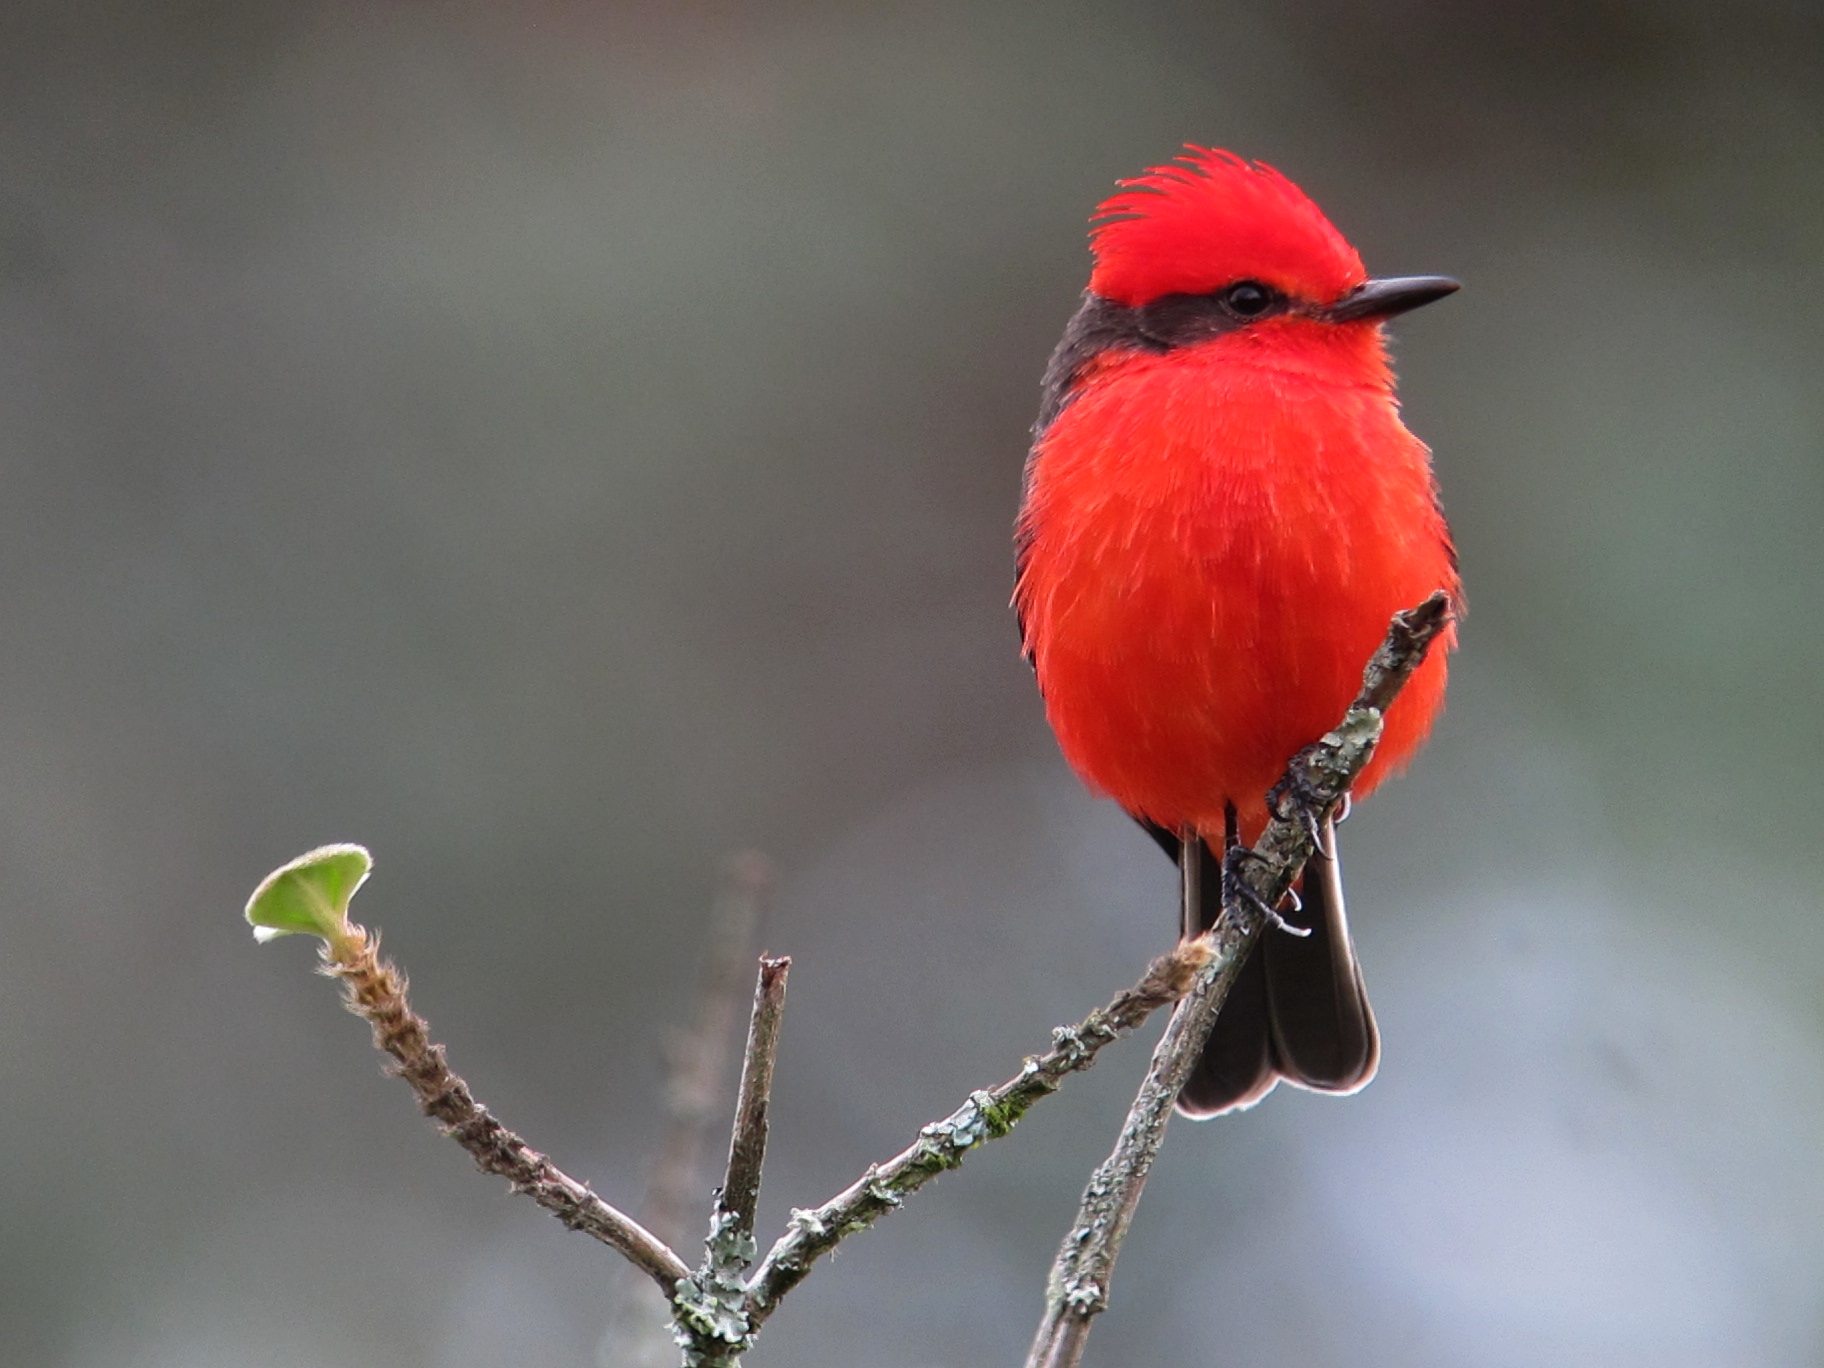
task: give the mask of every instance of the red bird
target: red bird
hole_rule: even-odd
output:
[[[1267,819],[1265,796],[1292,756],[1340,719],[1393,615],[1443,589],[1458,598],[1457,562],[1424,445],[1401,424],[1382,322],[1458,289],[1447,277],[1368,279],[1357,252],[1299,189],[1273,168],[1193,145],[1175,162],[1127,182],[1097,212],[1090,284],[1049,364],[1018,524],[1017,612],[1061,752],[1091,789],[1116,801],[1152,833],[1185,870],[1184,934],[1209,926],[1220,907],[1219,852],[1256,840]],[[1302,875],[1303,939],[1269,930],[1244,969],[1178,1104],[1190,1116],[1213,1115],[1257,1102],[1281,1079],[1319,1091],[1351,1093],[1373,1078],[1380,1042],[1350,938],[1335,859],[1317,857]],[[1434,650],[1389,711],[1382,742],[1354,791],[1364,796],[1407,761],[1426,737],[1446,691],[1446,651]]]

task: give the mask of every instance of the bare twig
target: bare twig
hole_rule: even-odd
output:
[[[725,1178],[718,1207],[732,1218],[731,1233],[737,1240],[752,1242],[767,1136],[771,1086],[791,959],[761,958]]]
[[[735,856],[707,920],[704,964],[693,1025],[670,1039],[666,1045],[665,1129],[655,1151],[640,1217],[653,1232],[676,1250],[685,1248],[698,1237],[699,1203],[708,1186],[705,1156],[711,1124],[726,1101],[725,1080],[762,902],[773,877],[770,863],[763,854],[751,851]],[[678,1350],[670,1329],[670,1304],[662,1315],[647,1302],[638,1282],[629,1275],[620,1280],[614,1313],[599,1349],[600,1362],[613,1368],[665,1368],[678,1362]]]
[[[1209,942],[1209,959],[1164,1032],[1112,1153],[1096,1171],[1084,1193],[1075,1224],[1062,1243],[1048,1284],[1047,1309],[1027,1358],[1027,1368],[1077,1368],[1093,1317],[1106,1307],[1113,1267],[1179,1092],[1201,1052],[1231,985],[1266,921],[1247,896],[1227,886],[1218,922],[1198,940]],[[1383,715],[1451,619],[1451,599],[1440,591],[1418,607],[1394,616],[1387,637],[1366,668],[1361,692],[1337,728],[1292,759],[1273,805],[1274,815],[1250,859],[1232,865],[1264,906],[1276,906],[1313,852],[1314,815],[1330,812],[1368,761],[1380,737]]]
[[[854,1184],[813,1210],[794,1210],[787,1233],[774,1244],[750,1279],[746,1313],[756,1331],[816,1260],[847,1236],[865,1228],[902,1204],[904,1197],[947,1170],[957,1167],[971,1148],[1006,1134],[1039,1098],[1056,1091],[1064,1076],[1088,1068],[1103,1047],[1140,1025],[1155,1009],[1180,999],[1208,963],[1209,949],[1201,942],[1190,942],[1155,960],[1138,983],[1074,1026],[1055,1029],[1051,1050],[1026,1059],[1019,1073],[993,1090],[978,1091],[944,1120],[925,1126],[911,1146],[885,1163],[871,1166]]]
[[[772,877],[770,864],[762,854],[750,851],[735,858],[730,867],[728,883],[715,902],[707,935],[707,954],[694,1025],[668,1043],[666,1093],[667,1126],[657,1148],[641,1216],[650,1229],[678,1249],[696,1237],[706,1179],[704,1157],[710,1125],[725,1102],[725,1081],[749,968],[760,906]]]
[[[613,1247],[650,1276],[669,1297],[690,1271],[674,1251],[633,1219],[602,1200],[498,1122],[472,1095],[468,1085],[448,1068],[443,1047],[430,1041],[426,1023],[408,1005],[405,978],[395,966],[379,958],[378,939],[350,922],[343,932],[322,947],[322,971],[340,981],[347,1010],[371,1023],[375,1046],[396,1060],[393,1070],[411,1086],[424,1113],[467,1150],[481,1169],[508,1179],[513,1191],[525,1193],[568,1226]]]

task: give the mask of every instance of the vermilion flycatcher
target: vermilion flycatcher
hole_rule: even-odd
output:
[[[1091,789],[1114,799],[1186,867],[1211,873],[1186,882],[1185,935],[1209,926],[1221,906],[1217,853],[1256,839],[1267,820],[1266,797],[1293,755],[1340,720],[1392,615],[1442,589],[1459,599],[1456,560],[1424,445],[1401,424],[1382,322],[1458,289],[1447,277],[1368,279],[1357,253],[1302,192],[1273,168],[1192,146],[1177,161],[1126,183],[1097,213],[1090,284],[1047,369],[1018,528],[1017,612],[1051,723],[1065,757]],[[1345,918],[1337,863],[1320,855],[1301,878],[1303,939],[1269,929],[1236,984],[1178,1106],[1205,1117],[1256,1102],[1281,1079],[1318,1091],[1354,1092],[1375,1074],[1380,1044]],[[1419,747],[1444,699],[1446,650],[1434,650],[1390,709],[1380,747],[1353,790],[1364,796]]]

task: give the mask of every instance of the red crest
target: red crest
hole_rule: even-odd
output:
[[[1277,170],[1222,151],[1189,145],[1176,161],[1120,183],[1122,188],[1099,207],[1090,239],[1095,261],[1089,289],[1101,297],[1130,306],[1174,293],[1203,294],[1241,280],[1258,280],[1297,298],[1329,303],[1367,279],[1359,255],[1309,198]]]

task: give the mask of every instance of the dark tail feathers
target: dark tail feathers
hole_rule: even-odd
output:
[[[1205,1118],[1254,1104],[1282,1080],[1304,1088],[1333,1093],[1355,1092],[1372,1080],[1379,1063],[1379,1036],[1348,930],[1338,860],[1318,854],[1307,864],[1300,883],[1303,912],[1285,914],[1288,921],[1312,928],[1303,939],[1269,927],[1244,966],[1218,1018],[1210,1038],[1178,1100],[1178,1109],[1188,1117]],[[1221,907],[1220,860],[1201,839],[1192,839],[1200,875],[1195,909],[1187,907],[1185,934],[1194,934],[1212,925]],[[1327,819],[1323,829],[1326,847],[1335,852],[1335,826]]]

